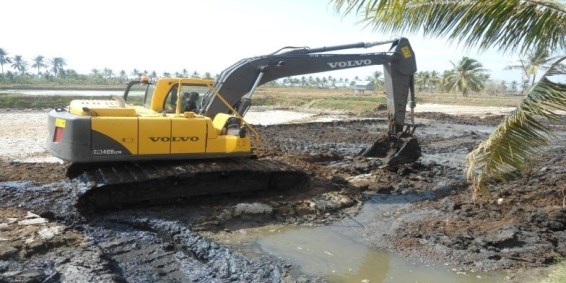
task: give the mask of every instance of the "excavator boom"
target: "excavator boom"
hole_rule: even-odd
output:
[[[248,58],[241,60],[221,73],[213,88],[203,99],[204,105],[202,112],[205,116],[212,117],[219,113],[231,113],[231,110],[220,97],[227,101],[235,109],[244,109],[238,111],[242,117],[250,106],[241,107],[242,99],[251,95],[255,87],[277,79],[292,76],[375,65],[384,65],[385,85],[388,101],[388,110],[390,117],[400,132],[405,122],[405,111],[408,98],[412,98],[410,107],[414,107],[413,76],[417,69],[415,55],[409,42],[405,37],[390,41],[370,43],[360,43],[317,48],[284,48],[272,54]],[[350,54],[330,54],[326,52],[365,48],[391,43],[391,47],[389,52]]]

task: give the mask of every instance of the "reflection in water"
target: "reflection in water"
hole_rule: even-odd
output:
[[[405,261],[398,256],[385,252],[372,249],[345,236],[336,231],[331,227],[317,227],[283,231],[260,238],[258,243],[262,250],[293,264],[298,267],[305,273],[326,278],[331,282],[407,282],[458,282],[462,283],[475,282],[504,282],[504,277],[499,273],[472,273],[468,274],[458,273],[433,267],[416,265]]]

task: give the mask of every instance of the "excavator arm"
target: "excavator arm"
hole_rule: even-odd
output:
[[[217,94],[223,97],[226,102],[242,116],[244,116],[251,104],[251,97],[256,87],[277,79],[291,76],[377,65],[383,65],[388,109],[390,124],[390,133],[396,133],[402,130],[405,123],[405,110],[410,94],[411,109],[415,106],[414,97],[413,77],[416,70],[416,62],[414,53],[409,42],[405,37],[390,41],[366,43],[359,43],[317,48],[304,48],[287,47],[268,55],[247,58],[240,61],[223,71],[210,92],[204,96],[202,114],[212,118],[219,113],[227,113],[232,114],[232,110],[220,98]],[[392,44],[388,52],[338,54],[326,52],[354,49],[368,48],[385,44]]]

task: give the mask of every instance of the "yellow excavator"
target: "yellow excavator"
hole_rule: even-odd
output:
[[[383,64],[389,117],[389,129],[386,139],[377,142],[364,151],[362,155],[386,158],[388,165],[415,161],[420,155],[418,144],[412,136],[415,127],[412,114],[415,103],[414,91],[415,55],[407,38],[399,38],[390,41],[350,44],[318,48],[298,47],[285,47],[271,54],[243,59],[223,71],[216,80],[193,78],[162,78],[151,82],[146,76],[142,80],[129,82],[123,95],[109,100],[74,100],[66,107],[57,108],[49,112],[47,147],[51,154],[69,162],[67,176],[81,183],[79,205],[94,207],[119,206],[146,202],[157,203],[198,195],[271,189],[276,190],[303,187],[308,184],[309,178],[305,172],[279,162],[254,158],[253,150],[259,135],[243,118],[252,104],[252,95],[258,86],[283,77]],[[331,52],[352,49],[368,48],[391,43],[390,51],[382,52],[340,54]],[[133,87],[143,87],[143,105],[135,106],[128,103]],[[411,123],[404,122],[407,102],[411,109]],[[405,154],[410,148],[411,154]]]

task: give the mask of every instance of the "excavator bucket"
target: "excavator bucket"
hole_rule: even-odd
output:
[[[394,167],[403,164],[415,162],[421,155],[421,149],[417,139],[411,136],[406,137],[402,137],[402,135],[394,135],[386,134],[382,136],[369,147],[362,151],[360,155],[367,157],[373,157],[382,160],[384,166]]]

